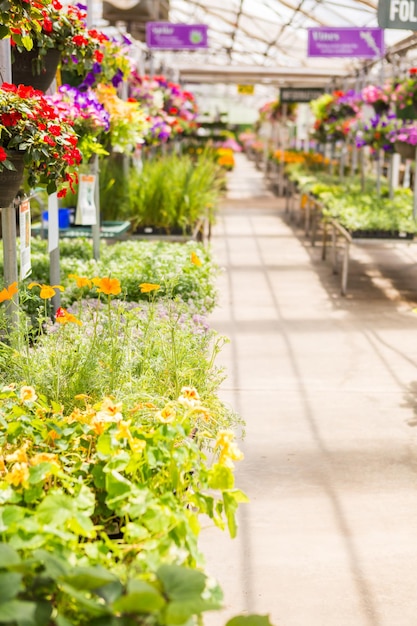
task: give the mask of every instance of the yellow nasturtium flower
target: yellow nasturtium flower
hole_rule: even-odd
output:
[[[35,402],[37,398],[37,395],[34,388],[31,386],[22,386],[20,390],[20,398],[22,402]]]

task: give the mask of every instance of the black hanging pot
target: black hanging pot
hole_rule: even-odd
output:
[[[416,155],[416,146],[405,142],[399,141],[394,141],[394,147],[395,151],[399,154],[405,159],[414,159]]]
[[[16,85],[22,84],[44,92],[50,87],[55,77],[61,54],[59,50],[53,49],[48,49],[46,54],[41,57],[40,69],[39,66],[39,52],[36,46],[30,51],[24,50],[21,52],[15,49],[12,50],[12,82]]]
[[[24,153],[17,151],[8,151],[8,160],[12,162],[16,170],[3,169],[0,173],[0,208],[4,208],[9,206],[16,196],[22,184],[24,171]]]

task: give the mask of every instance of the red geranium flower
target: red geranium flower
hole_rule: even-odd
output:
[[[2,162],[6,160],[7,158],[7,154],[3,147],[0,147],[0,162]]]

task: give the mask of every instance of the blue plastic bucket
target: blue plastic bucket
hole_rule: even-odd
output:
[[[71,209],[67,208],[59,208],[58,213],[58,219],[59,227],[60,229],[64,229],[69,228],[70,224]],[[42,219],[44,222],[48,222],[48,211],[44,211],[42,214]]]

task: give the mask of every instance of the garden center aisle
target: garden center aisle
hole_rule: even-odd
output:
[[[237,485],[247,493],[251,501],[240,508],[238,537],[232,541],[227,534],[207,527],[201,535],[209,572],[218,579],[225,593],[225,611],[205,617],[207,626],[224,626],[227,617],[240,613],[269,613],[274,626],[415,626],[417,622],[417,428],[412,427],[417,415],[417,317],[414,313],[410,285],[415,285],[414,299],[417,295],[417,268],[411,255],[417,256],[412,248],[381,254],[381,267],[365,256],[353,258],[352,287],[347,299],[339,295],[339,281],[331,274],[330,263],[320,261],[319,250],[312,249],[285,219],[283,200],[266,192],[261,173],[242,155],[237,155],[237,164],[211,241],[216,259],[225,270],[220,279],[220,306],[211,317],[212,326],[231,339],[219,358],[229,374],[222,388],[222,397],[246,420],[245,458],[237,468]]]

